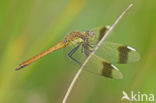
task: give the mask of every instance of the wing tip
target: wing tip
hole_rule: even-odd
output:
[[[123,74],[118,70],[114,69],[112,71],[112,78],[118,79],[122,79],[123,78]]]

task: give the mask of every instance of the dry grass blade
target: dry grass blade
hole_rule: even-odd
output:
[[[73,87],[80,74],[84,68],[86,64],[87,64],[90,59],[95,53],[98,49],[99,47],[107,37],[117,24],[121,19],[133,5],[134,4],[130,4],[123,12],[117,19],[114,23],[106,33],[96,46],[95,49],[88,57],[80,68],[73,79],[73,80],[70,85],[66,93],[62,102],[62,103],[66,103],[66,102]]]

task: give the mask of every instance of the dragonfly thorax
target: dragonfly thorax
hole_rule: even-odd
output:
[[[84,43],[88,43],[93,41],[95,39],[93,39],[95,35],[94,34],[93,32],[87,31],[82,33],[80,32],[72,32],[66,36],[65,41],[66,44],[69,45],[74,45]]]
[[[82,38],[83,36],[81,32],[72,32],[68,34],[65,38],[65,40],[64,40],[67,45],[73,45],[78,44],[84,41],[83,40]]]

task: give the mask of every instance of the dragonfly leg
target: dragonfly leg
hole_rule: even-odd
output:
[[[68,54],[69,57],[74,61],[80,65],[82,64],[79,62],[79,61],[72,57],[73,54],[79,49],[80,45],[78,45],[78,46],[71,50]]]
[[[90,56],[88,55],[94,50],[91,50],[84,48],[84,52],[86,56]]]
[[[84,53],[84,44],[82,44],[81,51],[81,53]]]
[[[94,48],[91,44],[87,43],[87,44],[90,48]]]

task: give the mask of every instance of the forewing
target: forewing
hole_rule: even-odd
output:
[[[91,32],[95,32],[94,33],[96,37],[94,43],[97,44],[102,38],[108,30],[109,30],[110,26],[101,26],[96,28],[90,29]]]
[[[104,42],[97,51],[96,54],[97,55],[112,63],[116,63],[123,64],[135,62],[139,60],[140,59],[140,55],[139,54],[136,50],[129,46],[125,46],[121,44],[108,42]]]
[[[107,61],[98,56],[94,55],[95,56],[92,56],[88,63],[85,67],[84,70],[86,70],[93,73],[97,74],[97,75],[106,77],[116,79],[122,79],[123,77],[122,73],[116,68],[118,67],[115,67],[115,66],[111,64]]]

